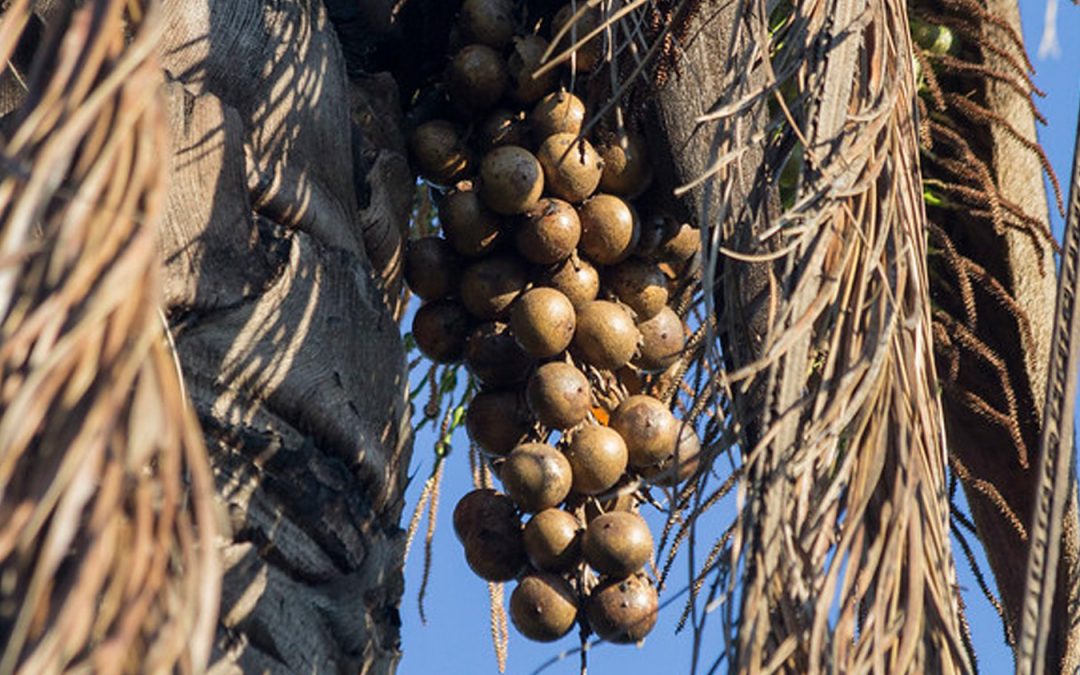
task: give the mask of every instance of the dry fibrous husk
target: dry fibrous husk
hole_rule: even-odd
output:
[[[697,121],[711,126],[709,160],[684,177],[683,193],[695,190],[706,243],[704,286],[715,293],[731,428],[739,447],[738,517],[707,557],[720,579],[711,592],[736,598],[739,607],[725,611],[728,668],[740,672],[863,672],[877,667],[892,672],[968,672],[971,668],[949,541],[944,430],[933,362],[925,235],[906,6],[895,0],[836,0],[816,6],[771,4],[768,17],[757,2],[736,3],[724,17],[734,21],[726,45],[731,66],[719,77],[718,100],[707,99]],[[686,17],[691,36],[709,30],[708,3],[666,3]],[[705,621],[703,606],[692,613],[695,630]]]
[[[97,0],[60,15],[37,54],[23,100],[4,139],[0,184],[0,577],[0,673],[201,671],[209,656],[216,620],[220,581],[212,480],[199,427],[187,400],[159,307],[160,287],[154,229],[164,207],[168,143],[160,96],[162,77],[153,49],[160,29],[155,3]],[[0,63],[7,63],[30,17],[30,2],[12,1],[0,19]]]

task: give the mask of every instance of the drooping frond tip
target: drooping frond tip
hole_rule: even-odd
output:
[[[740,510],[729,563],[741,572],[740,612],[729,658],[740,672],[780,669],[786,672],[967,672],[973,668],[965,648],[948,532],[943,426],[934,370],[925,250],[925,220],[919,171],[911,53],[905,3],[894,0],[835,0],[817,5],[770,4],[768,17],[757,2],[738,3],[728,62],[750,66],[730,69],[728,86],[703,121],[714,125],[713,166],[701,186],[716,198],[705,200],[701,223],[712,246],[704,271],[714,274],[721,336],[743,336],[752,349],[726,350],[728,376],[734,384],[736,423],[745,430]],[[754,317],[731,308],[746,307],[751,276],[730,271],[755,265],[767,278],[765,298],[751,304],[764,329],[753,333]],[[738,189],[755,156],[764,156],[764,168],[754,177],[773,186],[744,194]],[[756,396],[760,406],[739,406],[738,398]]]
[[[154,228],[164,206],[166,137],[159,95],[161,72],[152,53],[158,18],[153,3],[102,0],[85,3],[71,14],[57,41],[36,50],[42,68],[31,68],[23,105],[11,114],[18,124],[3,143],[0,188],[0,565],[6,577],[0,607],[0,673],[196,671],[206,666],[215,629],[220,573],[213,540],[216,530],[212,480],[199,427],[186,400],[159,309],[158,262]],[[0,20],[0,63],[8,64],[30,17],[30,2],[11,2]]]

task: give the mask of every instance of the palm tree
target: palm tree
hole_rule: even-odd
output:
[[[74,11],[68,3],[8,2],[0,26],[0,53],[11,64],[0,83],[6,134],[0,275],[0,342],[0,569],[17,581],[0,596],[1,671],[68,667],[124,653],[105,669],[156,663],[289,672],[310,668],[390,672],[396,660],[403,538],[399,523],[409,446],[398,256],[412,206],[413,180],[405,161],[401,104],[424,92],[441,63],[454,8],[439,2],[232,1],[137,3],[99,0]],[[1056,282],[1029,77],[1014,3],[835,0],[819,4],[655,0],[627,10],[639,33],[613,23],[609,41],[637,48],[641,63],[623,57],[621,99],[644,126],[660,164],[657,207],[702,229],[707,244],[700,289],[718,342],[702,342],[695,367],[709,374],[697,395],[725,424],[714,428],[712,452],[734,458],[742,507],[699,575],[738,590],[723,637],[730,670],[968,672],[976,665],[956,586],[950,531],[974,533],[987,551],[1008,641],[1020,634],[1027,581],[1014,556],[1041,539],[1030,524],[1042,479],[1038,471]],[[1044,660],[1066,672],[1076,667],[1077,506],[1071,487]],[[685,524],[704,516],[716,490],[705,473],[681,493]],[[119,230],[125,245],[89,260],[66,257],[72,236],[89,242]],[[76,495],[118,523],[112,531],[75,517],[55,495]],[[95,420],[98,409],[117,431],[104,446],[73,422],[54,426],[44,420]],[[157,582],[109,594],[153,550]],[[71,480],[70,458],[98,457],[91,484]],[[124,547],[146,522],[163,522],[152,548]],[[86,631],[68,627],[102,598],[116,598]],[[136,195],[111,210],[79,208],[125,188]],[[40,319],[56,297],[76,320],[55,326]],[[130,337],[113,360],[93,360],[116,331]],[[130,460],[148,432],[139,424],[175,430]],[[164,162],[131,165],[128,157],[164,156],[163,131],[170,137],[167,192]],[[30,358],[64,346],[67,334],[80,339],[66,359]],[[963,486],[971,517],[956,508],[954,485]],[[153,490],[190,499],[146,502]],[[156,224],[158,265],[145,243]],[[671,552],[686,539],[687,527],[676,527]],[[123,287],[107,281],[135,266]],[[35,189],[34,176],[58,177]]]

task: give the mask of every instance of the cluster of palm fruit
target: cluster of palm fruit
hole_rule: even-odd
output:
[[[591,140],[580,135],[588,113],[582,99],[561,87],[565,73],[556,68],[534,77],[549,43],[539,32],[517,34],[513,0],[465,0],[455,29],[460,41],[444,75],[447,118],[427,120],[414,130],[410,148],[417,169],[438,194],[438,215],[443,235],[413,239],[406,254],[405,280],[424,303],[416,312],[411,331],[418,348],[435,363],[462,362],[481,387],[469,405],[464,421],[471,439],[487,456],[506,493],[481,488],[466,495],[454,510],[454,526],[473,572],[489,581],[519,580],[509,603],[513,624],[527,638],[549,642],[566,634],[584,615],[593,632],[612,642],[634,642],[644,637],[656,622],[657,592],[644,570],[653,554],[653,536],[636,506],[635,489],[643,483],[671,485],[693,473],[700,446],[697,434],[656,397],[628,391],[625,383],[671,368],[684,349],[687,327],[668,303],[678,272],[691,264],[700,246],[697,230],[660,223],[644,229],[632,201],[648,187],[652,176],[642,137],[631,133],[597,133]],[[596,40],[579,49],[572,63],[579,72],[597,66],[600,44]],[[538,28],[552,38],[571,17],[569,5]],[[587,16],[577,26],[578,35],[588,31],[596,18]]]

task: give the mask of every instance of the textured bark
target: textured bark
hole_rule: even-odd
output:
[[[722,190],[731,190],[733,202],[746,202],[745,197],[757,190],[767,190],[762,171],[762,155],[758,145],[749,142],[749,128],[736,138],[717,138],[715,124],[701,124],[700,118],[714,108],[734,102],[743,92],[732,92],[730,70],[714,67],[731,59],[731,36],[738,9],[735,3],[705,1],[693,14],[685,32],[693,37],[681,46],[676,72],[652,98],[655,133],[647,134],[650,152],[660,167],[649,201],[659,204],[678,220],[699,227],[704,217],[717,224],[725,220],[721,210]],[[726,345],[724,356],[727,367],[734,370],[759,358],[766,327],[770,286],[770,264],[745,262],[720,256],[716,263],[715,298],[718,317],[729,317],[741,328],[729,331],[730,322],[718,320],[721,341]],[[721,183],[716,180],[686,192],[673,202],[672,191],[704,174],[720,156],[736,147],[747,148],[732,171],[737,180]],[[740,225],[720,234],[724,247],[744,251],[754,235],[755,214],[748,211],[731,217]],[[741,419],[752,420],[764,401],[760,381],[734,403],[744,409]],[[752,423],[744,430],[751,445],[758,436],[757,424]],[[741,62],[734,67],[748,70],[756,66]]]
[[[413,190],[403,151],[395,86],[385,75],[348,80],[340,46],[321,2],[296,0],[285,2],[172,0],[165,2],[166,30],[160,53],[173,82],[167,89],[173,134],[172,188],[161,246],[166,273],[165,298],[188,388],[204,427],[220,495],[232,525],[231,539],[221,542],[226,572],[212,672],[391,672],[398,657],[398,603],[402,589],[403,533],[398,527],[410,447],[403,352],[395,320],[400,250]]]

